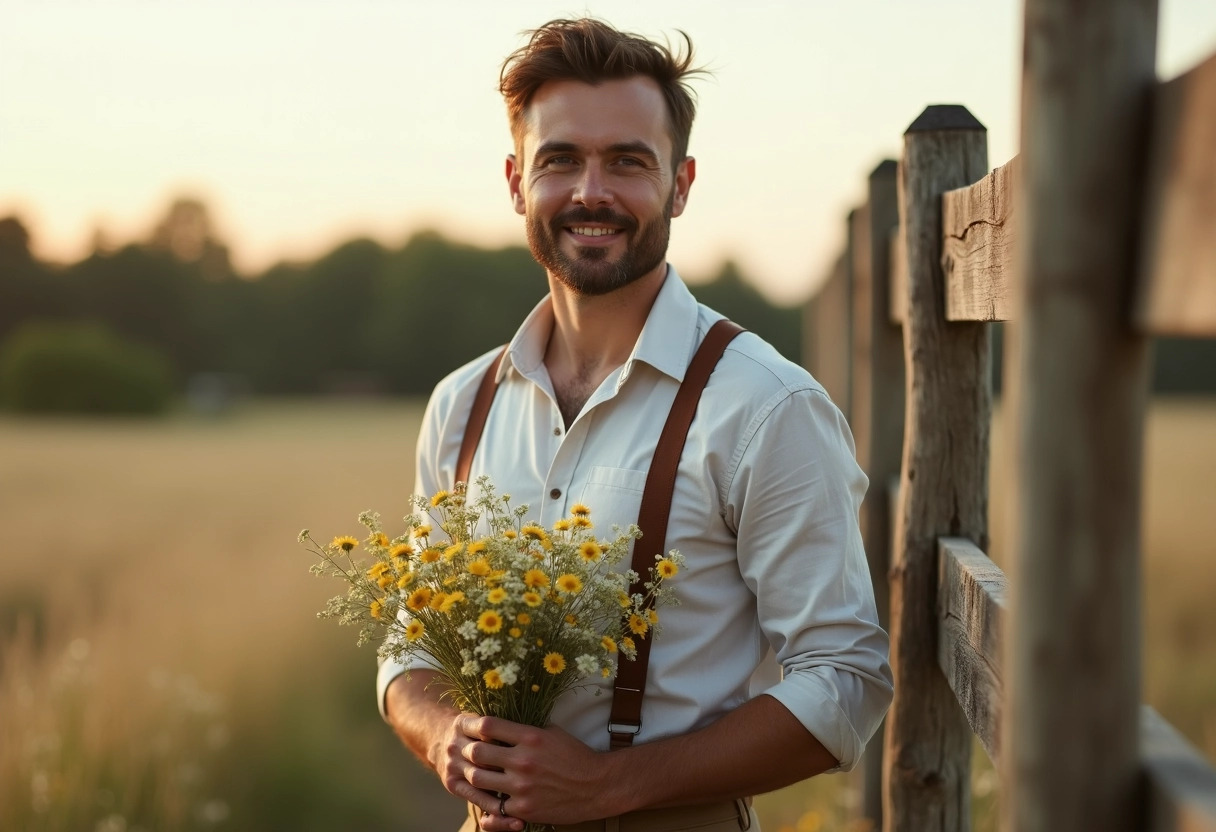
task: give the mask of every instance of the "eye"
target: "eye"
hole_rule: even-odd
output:
[[[577,163],[573,156],[566,155],[557,155],[548,158],[545,162],[546,166],[557,167],[571,166]]]

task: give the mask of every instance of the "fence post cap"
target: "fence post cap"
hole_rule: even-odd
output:
[[[870,180],[878,177],[894,175],[898,168],[898,164],[896,160],[890,159],[884,159],[873,169],[869,175]]]
[[[983,124],[976,119],[965,106],[954,104],[945,104],[941,105],[930,105],[921,113],[905,131],[905,136],[909,133],[948,130],[986,130]]]

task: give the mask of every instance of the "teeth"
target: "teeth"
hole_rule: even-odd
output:
[[[585,236],[601,236],[612,235],[618,233],[618,229],[582,227],[572,227],[571,230],[573,233]]]

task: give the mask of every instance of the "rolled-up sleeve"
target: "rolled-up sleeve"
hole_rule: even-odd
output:
[[[820,388],[813,384],[804,389],[786,390],[772,398],[740,445],[738,465],[727,491],[727,509],[736,526],[740,572],[755,595],[760,625],[784,671],[781,681],[764,692],[778,700],[837,758],[840,771],[853,768],[884,715],[892,697],[892,678],[888,662],[888,637],[878,624],[871,580],[860,534],[858,513],[868,482],[855,460],[852,437],[842,415]]]

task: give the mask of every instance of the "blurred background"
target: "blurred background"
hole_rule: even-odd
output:
[[[0,540],[0,830],[455,830],[462,813],[381,724],[373,698],[374,652],[314,613],[339,588],[312,577],[295,533],[357,534],[356,513],[369,507],[397,519],[413,484],[413,443],[426,394],[440,376],[508,337],[545,290],[501,178],[510,139],[496,85],[498,66],[530,25],[587,12],[651,37],[687,31],[714,77],[697,85],[701,106],[691,142],[699,172],[687,213],[674,223],[670,258],[700,297],[799,360],[801,307],[842,247],[846,211],[863,199],[866,175],[883,157],[898,157],[901,133],[927,103],[963,102],[987,125],[993,166],[1016,154],[1021,8],[1014,0],[826,3],[757,1],[740,8],[674,0],[571,6],[550,2],[308,2],[0,0]],[[1216,757],[1216,646],[1213,479],[1216,468],[1216,343],[1165,339],[1157,343],[1146,452],[1144,697],[1211,758]],[[857,794],[846,776],[785,790],[761,802],[766,830],[805,832],[841,828]],[[1216,6],[1206,0],[1163,0],[1158,55],[1161,76],[1178,74],[1216,46]],[[977,829],[993,828],[996,781],[978,753],[975,778]],[[1000,507],[1006,465],[999,409],[993,438],[993,507]]]

